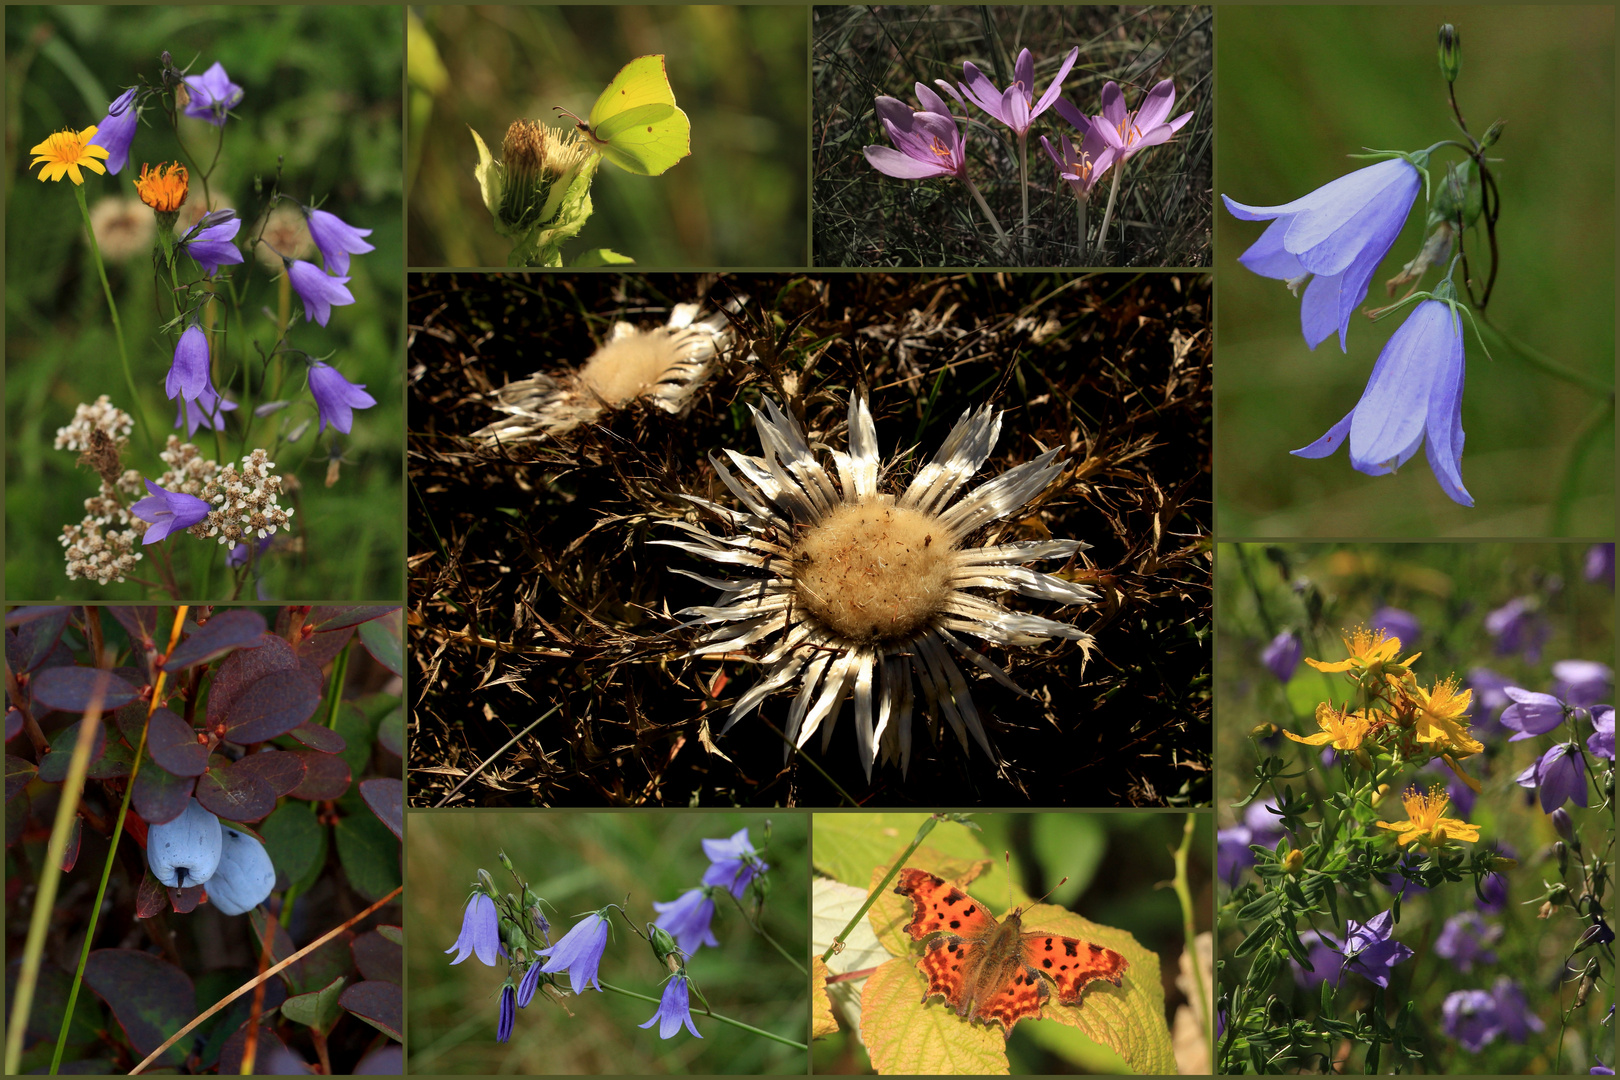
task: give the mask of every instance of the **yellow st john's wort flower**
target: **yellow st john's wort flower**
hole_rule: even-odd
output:
[[[1401,692],[1414,709],[1413,737],[1439,753],[1454,773],[1476,792],[1480,790],[1479,782],[1461,770],[1453,758],[1463,758],[1482,752],[1484,745],[1470,735],[1465,713],[1469,710],[1472,690],[1463,690],[1460,694],[1455,679],[1448,678],[1436,684],[1432,690],[1426,690],[1409,678],[1401,685]]]
[[[1414,842],[1426,850],[1443,846],[1452,841],[1478,842],[1479,838],[1479,826],[1442,816],[1449,805],[1449,799],[1442,789],[1436,785],[1426,793],[1408,787],[1402,801],[1410,820],[1403,822],[1378,822],[1378,826],[1399,833],[1398,842],[1403,847]]]
[[[1316,719],[1321,731],[1307,736],[1299,736],[1285,730],[1283,734],[1293,741],[1310,745],[1320,745],[1330,742],[1336,750],[1353,751],[1358,749],[1371,728],[1372,722],[1365,711],[1350,713],[1335,708],[1331,703],[1323,702],[1316,707]]]
[[[155,170],[143,162],[140,178],[136,182],[137,192],[142,201],[158,213],[172,214],[177,212],[187,197],[189,176],[186,167],[178,163],[161,163]]]
[[[1359,676],[1376,667],[1395,673],[1401,672],[1422,654],[1416,653],[1403,660],[1395,661],[1402,645],[1399,638],[1387,637],[1382,629],[1369,631],[1363,627],[1358,627],[1342,640],[1350,656],[1346,660],[1328,663],[1306,657],[1306,662],[1323,673],[1354,672]]]
[[[89,143],[97,131],[97,126],[93,125],[77,132],[68,129],[52,134],[31,149],[30,153],[36,156],[29,166],[44,165],[38,178],[42,181],[58,181],[66,174],[76,186],[82,186],[84,179],[81,167],[103,175],[107,172],[101,161],[110,156],[107,148]]]

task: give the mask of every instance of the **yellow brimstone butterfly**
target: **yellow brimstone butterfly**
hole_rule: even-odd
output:
[[[588,123],[560,108],[555,110],[574,117],[578,127],[596,151],[621,168],[640,175],[659,175],[690,154],[690,121],[677,105],[666,72],[662,53],[636,58],[624,66],[594,103]]]

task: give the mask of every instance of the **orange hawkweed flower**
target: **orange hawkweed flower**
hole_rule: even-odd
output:
[[[44,164],[39,177],[41,181],[58,181],[66,174],[76,186],[82,186],[84,179],[81,167],[103,175],[107,172],[101,161],[110,156],[107,148],[89,143],[97,131],[97,126],[93,125],[76,132],[71,128],[52,134],[29,151],[35,156],[29,167]]]
[[[1479,838],[1479,827],[1461,820],[1444,817],[1444,812],[1449,806],[1449,797],[1437,785],[1425,793],[1409,787],[1403,797],[1403,804],[1410,820],[1403,822],[1378,822],[1379,827],[1399,832],[1398,843],[1403,847],[1414,842],[1426,850],[1444,846],[1452,841],[1478,842]]]
[[[176,213],[185,201],[188,193],[189,176],[186,167],[178,163],[162,163],[155,169],[143,163],[140,177],[135,184],[141,201],[158,213]]]

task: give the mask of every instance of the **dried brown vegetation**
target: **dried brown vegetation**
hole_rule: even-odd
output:
[[[414,696],[410,760],[412,805],[1184,805],[1209,800],[1210,351],[1208,278],[1197,275],[682,275],[412,275],[410,291],[410,615]],[[984,678],[972,688],[1002,762],[962,748],[948,728],[922,719],[908,775],[880,768],[869,785],[855,756],[847,706],[826,754],[816,739],[786,761],[780,729],[790,697],[777,695],[721,738],[718,721],[759,670],[740,656],[681,659],[695,634],[673,612],[713,601],[713,590],[670,571],[714,569],[651,540],[675,535],[660,524],[692,513],[679,491],[733,503],[706,459],[726,446],[755,455],[759,444],[746,406],[769,394],[800,420],[812,441],[841,446],[849,391],[868,392],[885,465],[884,490],[900,488],[965,410],[988,399],[1007,411],[1000,440],[980,476],[996,475],[1052,446],[1067,446],[1068,473],[996,540],[1076,538],[1092,544],[1068,572],[1106,597],[1088,609],[1026,607],[1095,633],[1098,653],[1084,668],[1075,645],[988,653],[1035,697],[1029,701]],[[742,345],[677,417],[634,403],[562,438],[481,452],[465,437],[492,418],[484,396],[509,380],[580,365],[617,319],[654,326],[675,302],[707,299],[707,311],[744,294],[750,299],[735,323]]]

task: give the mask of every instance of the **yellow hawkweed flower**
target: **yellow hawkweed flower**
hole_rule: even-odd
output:
[[[1292,741],[1310,745],[1321,745],[1330,741],[1335,749],[1345,751],[1357,750],[1370,730],[1372,722],[1364,710],[1353,714],[1339,710],[1326,701],[1317,705],[1316,718],[1321,732],[1302,737],[1285,730],[1283,734]]]
[[[1350,656],[1346,660],[1330,663],[1325,663],[1306,657],[1306,662],[1318,670],[1327,673],[1354,671],[1360,674],[1377,665],[1406,667],[1422,654],[1414,654],[1404,660],[1391,663],[1401,650],[1400,638],[1387,637],[1382,629],[1369,631],[1363,627],[1357,627],[1349,636],[1341,638]]]
[[[36,156],[29,166],[45,165],[38,178],[42,181],[58,181],[67,174],[76,186],[82,186],[84,179],[81,167],[103,175],[107,172],[100,159],[106,159],[109,155],[107,148],[90,144],[89,140],[95,136],[98,128],[93,125],[77,132],[68,129],[52,134],[31,149],[30,153]]]
[[[185,167],[178,163],[160,164],[155,170],[143,163],[140,177],[136,183],[137,192],[142,201],[158,213],[176,213],[185,201],[188,193],[188,173]]]
[[[1437,786],[1424,793],[1413,787],[1406,790],[1402,801],[1410,820],[1403,822],[1377,822],[1379,826],[1399,833],[1398,842],[1402,846],[1415,842],[1425,850],[1441,847],[1454,840],[1477,842],[1479,838],[1479,826],[1442,816],[1449,805],[1449,799],[1441,788]]]

